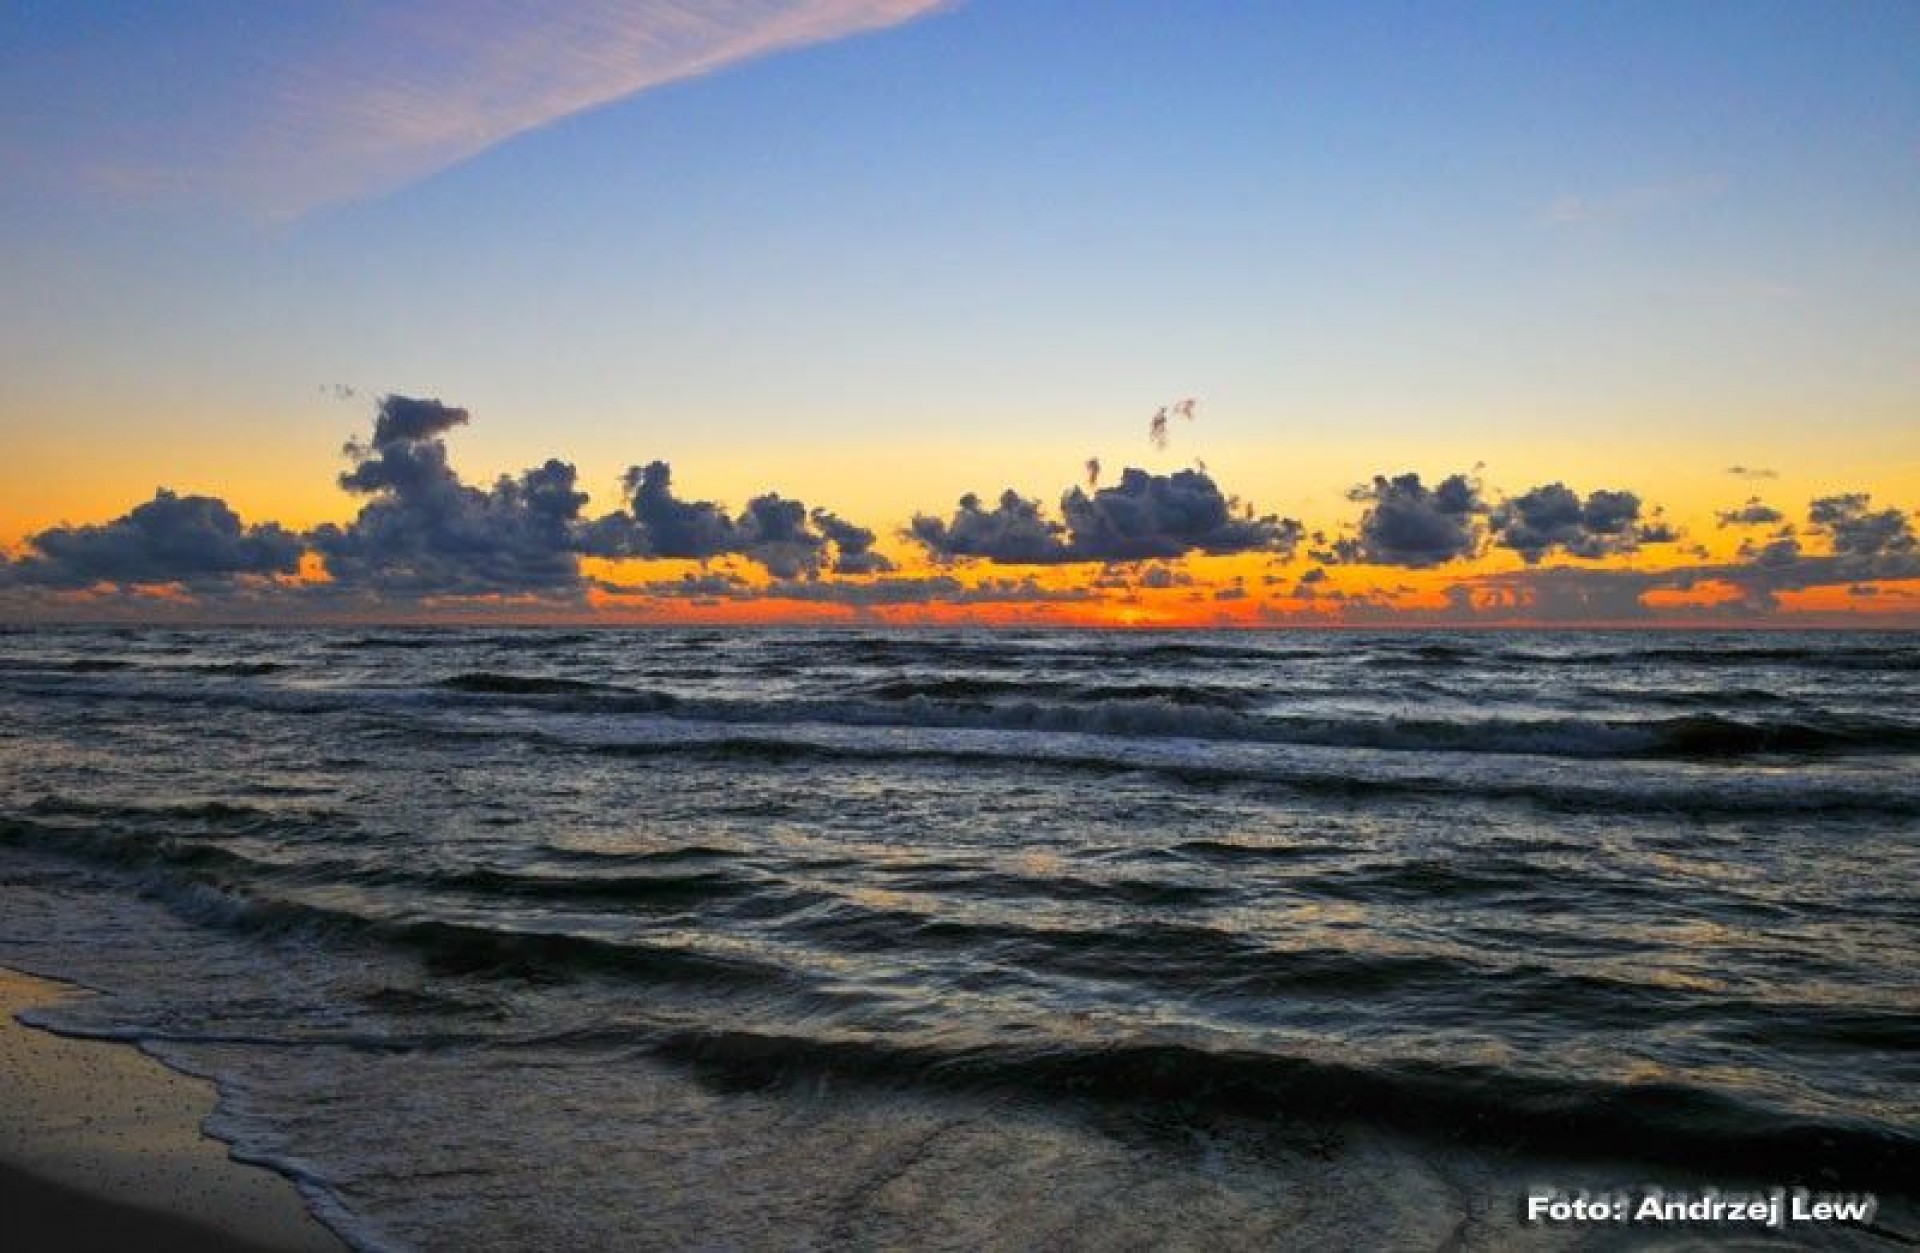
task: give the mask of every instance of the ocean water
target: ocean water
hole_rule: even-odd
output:
[[[360,1248],[1637,1247],[1649,1231],[1522,1225],[1528,1186],[1803,1186],[1878,1192],[1881,1230],[1798,1229],[1797,1243],[1878,1248],[1912,1230],[1920,1157],[1920,636],[1892,634],[1232,634],[665,630],[14,630],[0,633],[0,962],[100,990],[37,1020],[64,1032],[128,1040],[221,1086],[215,1133],[299,1181],[314,1210]],[[1713,1244],[1723,1231],[1650,1233]]]

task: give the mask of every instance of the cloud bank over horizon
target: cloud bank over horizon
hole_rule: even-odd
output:
[[[1692,564],[1631,565],[1648,546],[1676,547],[1684,536],[1628,488],[1576,490],[1557,480],[1508,496],[1492,496],[1476,475],[1379,474],[1346,494],[1362,511],[1329,534],[1230,496],[1202,469],[1161,474],[1128,466],[1111,487],[1066,489],[1055,514],[1010,488],[991,506],[969,493],[946,515],[919,513],[895,533],[900,559],[881,551],[877,530],[772,490],[750,498],[737,513],[721,502],[681,498],[665,460],[631,465],[621,479],[623,507],[591,517],[573,465],[557,457],[484,485],[464,482],[450,460],[447,438],[473,422],[468,411],[435,399],[388,395],[378,402],[370,435],[347,441],[338,485],[363,503],[351,519],[298,532],[273,521],[246,523],[223,500],[165,490],[106,523],[56,525],[29,536],[17,555],[0,558],[0,610],[33,619],[143,606],[282,617],[498,608],[576,612],[654,606],[818,605],[861,614],[890,606],[1068,605],[1123,610],[1169,596],[1191,618],[1238,602],[1259,620],[1633,622],[1669,618],[1752,621],[1780,614],[1785,594],[1841,588],[1850,599],[1920,600],[1904,583],[1920,579],[1920,543],[1911,513],[1854,491],[1813,498],[1800,524],[1757,497],[1718,513],[1718,528],[1745,534],[1730,560],[1694,547]],[[1394,570],[1425,577],[1439,604],[1407,600],[1419,587],[1391,581]]]

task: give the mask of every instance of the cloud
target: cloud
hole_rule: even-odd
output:
[[[582,554],[607,557],[668,558],[707,561],[736,554],[760,564],[776,579],[816,578],[827,568],[838,574],[874,574],[892,570],[891,562],[871,550],[875,534],[824,509],[809,510],[803,503],[770,492],[750,499],[737,520],[719,502],[682,500],[673,492],[671,467],[663,460],[629,468],[622,480],[629,510],[585,522],[575,533]]]
[[[802,503],[771,493],[750,499],[737,527],[739,551],[762,565],[775,579],[792,579],[802,575],[817,576],[826,558],[828,543],[824,535],[812,528],[806,508]]]
[[[941,0],[584,0],[532,7],[509,0],[409,0],[390,4],[321,6],[290,22],[262,27],[249,0],[216,0],[211,5],[175,6],[142,23],[140,44],[110,40],[106,49],[74,48],[54,30],[19,54],[18,72],[31,75],[63,129],[28,157],[75,167],[94,184],[126,196],[233,205],[281,216],[389,190],[474,156],[516,135],[669,82],[704,75],[751,58],[892,26],[943,8]]]
[[[719,502],[680,499],[673,491],[671,467],[662,460],[630,468],[622,478],[627,510],[589,519],[581,513],[587,501],[572,465],[555,459],[482,489],[462,482],[449,463],[444,435],[471,420],[468,412],[433,400],[391,395],[381,400],[371,441],[345,445],[355,464],[338,478],[343,489],[371,498],[350,524],[317,527],[308,537],[337,586],[408,595],[474,595],[497,592],[576,594],[586,588],[577,563],[580,556],[708,560],[737,555],[759,563],[776,579],[816,578],[830,565],[840,573],[879,573],[892,567],[872,550],[873,532],[773,492],[754,497],[737,519]]]
[[[986,606],[1076,604],[1098,599],[1095,590],[1084,587],[1044,587],[1031,577],[987,579],[968,585],[948,574],[886,578],[865,582],[778,582],[767,589],[768,596],[862,608],[893,605],[977,605]]]
[[[1727,473],[1736,477],[1752,480],[1770,480],[1778,478],[1778,472],[1771,469],[1751,467],[1735,464],[1727,468]]]
[[[467,410],[448,406],[436,399],[417,399],[389,394],[382,401],[378,409],[372,443],[375,448],[424,440],[446,433],[456,426],[467,424],[471,420]]]
[[[105,524],[55,527],[28,537],[28,555],[0,567],[0,580],[17,585],[57,588],[83,588],[105,583],[118,585],[181,584],[196,590],[218,590],[248,576],[291,575],[297,571],[303,545],[298,537],[273,523],[247,527],[224,501],[206,496],[182,496],[161,488],[152,500]]]
[[[1117,485],[1088,494],[1076,486],[1061,500],[1071,549],[1083,560],[1122,561],[1179,557],[1195,551],[1215,555],[1249,552],[1291,553],[1303,533],[1299,522],[1270,515],[1256,517],[1251,507],[1226,498],[1208,474],[1186,469],[1165,476],[1129,467]]]
[[[1490,508],[1480,496],[1479,483],[1460,474],[1452,475],[1429,489],[1416,472],[1391,477],[1376,475],[1370,483],[1350,490],[1348,499],[1369,503],[1359,523],[1357,536],[1337,541],[1330,554],[1345,562],[1425,568],[1476,555],[1485,543],[1480,521]]]
[[[1009,488],[991,511],[983,507],[977,494],[964,494],[950,522],[924,515],[916,515],[909,526],[907,535],[924,546],[939,559],[978,558],[1002,564],[1047,564],[1072,560],[1062,525],[1042,517],[1040,503],[1022,497]]]
[[[1448,616],[1464,619],[1517,619],[1554,623],[1628,622],[1653,616],[1643,597],[1648,591],[1688,581],[1686,576],[1633,570],[1599,569],[1562,566],[1491,575],[1454,586]]]
[[[670,465],[656,460],[643,467],[630,467],[623,480],[633,518],[641,525],[643,537],[637,545],[640,555],[705,561],[737,549],[739,545],[733,522],[724,507],[712,501],[682,501],[673,494]]]
[[[886,574],[894,569],[894,563],[884,556],[871,550],[877,536],[873,531],[847,521],[822,508],[815,508],[811,515],[814,523],[835,547],[834,573],[844,575]]]
[[[1719,618],[1754,618],[1779,609],[1778,593],[1828,587],[1854,588],[1872,580],[1920,579],[1920,541],[1914,534],[1911,516],[1896,508],[1873,510],[1868,493],[1849,493],[1814,500],[1809,507],[1809,530],[1827,541],[1828,552],[1809,552],[1790,527],[1783,527],[1764,543],[1743,542],[1739,561],[1657,571],[1556,569],[1487,576],[1465,585],[1481,596],[1471,613],[1552,621],[1625,621],[1650,615],[1643,596],[1652,590],[1691,592],[1709,584],[1733,590],[1733,597],[1712,604],[1666,609],[1668,615]]]
[[[918,514],[907,533],[940,559],[979,558],[1005,564],[1053,564],[1071,562],[1131,562],[1177,558],[1194,553],[1217,555],[1251,552],[1292,553],[1303,532],[1298,521],[1254,513],[1252,507],[1226,497],[1207,474],[1191,469],[1162,476],[1129,466],[1116,485],[1088,492],[1078,486],[1069,490],[1060,501],[1064,524],[1043,517],[1039,504],[1008,490],[992,510],[984,508],[976,495],[964,496],[950,521]]]
[[[991,578],[968,584],[950,574],[881,577],[869,580],[839,581],[804,579],[782,580],[759,586],[721,571],[605,588],[620,597],[709,601],[784,600],[861,610],[889,606],[956,605],[1028,605],[1077,604],[1095,600],[1099,594],[1090,587],[1044,587],[1033,578]]]
[[[1871,559],[1880,557],[1909,558],[1916,552],[1916,540],[1908,514],[1898,509],[1871,510],[1871,495],[1861,492],[1815,499],[1810,505],[1809,523],[1828,537],[1836,555],[1848,558]]]
[[[554,458],[515,477],[502,475],[489,490],[462,483],[448,462],[444,433],[470,420],[466,411],[429,400],[390,395],[381,400],[371,443],[345,446],[356,464],[338,477],[342,489],[371,498],[350,524],[317,527],[308,537],[337,588],[410,595],[472,595],[500,592],[575,592],[581,588],[575,531],[587,498],[577,487],[573,466]]]
[[[1534,489],[1503,502],[1491,513],[1490,530],[1498,545],[1518,552],[1530,566],[1556,550],[1577,558],[1594,559],[1634,552],[1644,543],[1672,542],[1678,535],[1661,521],[1641,522],[1641,499],[1632,491],[1596,490],[1584,498],[1558,481]]]
[[[1766,504],[1759,497],[1750,497],[1742,506],[1734,510],[1722,511],[1717,514],[1720,527],[1775,524],[1784,521],[1784,515],[1778,510]]]

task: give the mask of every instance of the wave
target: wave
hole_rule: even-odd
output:
[[[155,822],[170,826],[186,823],[198,826],[221,827],[250,827],[272,824],[285,828],[326,822],[338,815],[326,808],[264,807],[218,799],[213,800],[142,803],[127,801],[88,801],[57,794],[46,794],[28,803],[22,812],[37,817],[68,817],[110,822]]]
[[[1716,669],[1782,665],[1816,670],[1920,672],[1920,642],[1896,645],[1837,645],[1830,641],[1814,646],[1747,645],[1720,640],[1695,646],[1658,645],[1610,650],[1495,649],[1484,655],[1488,662],[1549,666],[1611,666],[1682,665]]]
[[[461,673],[439,681],[436,685],[441,690],[475,696],[543,697],[548,696],[587,698],[584,704],[576,702],[573,708],[603,708],[609,711],[654,711],[674,708],[681,703],[678,697],[666,692],[631,688],[616,684],[548,676],[481,671]]]
[[[690,983],[708,992],[797,982],[800,976],[788,969],[745,958],[704,953],[685,946],[625,936],[617,939],[574,932],[516,929],[451,918],[365,913],[338,903],[321,904],[295,897],[258,895],[215,884],[189,882],[160,885],[157,892],[177,913],[202,924],[264,936],[392,948],[417,954],[434,973],[553,982],[600,972],[651,984]]]
[[[565,694],[617,690],[608,685],[588,681],[542,676],[530,676],[493,672],[470,672],[455,675],[440,681],[438,686],[448,690],[472,693],[518,695]]]
[[[994,698],[1044,696],[1071,705],[1159,701],[1178,706],[1243,709],[1263,698],[1263,693],[1200,683],[1174,684],[1142,682],[1130,683],[1079,683],[1029,677],[987,678],[976,676],[939,676],[935,677],[890,677],[855,687],[852,695],[882,702],[991,703]]]
[[[1742,720],[1709,713],[1650,719],[1540,718],[1451,719],[1262,715],[1161,699],[1116,699],[1071,703],[1025,700],[988,704],[957,704],[913,696],[894,701],[682,701],[670,706],[672,716],[690,721],[787,726],[805,724],[1062,733],[1150,739],[1183,739],[1372,749],[1407,753],[1444,752],[1598,758],[1727,758],[1782,753],[1897,752],[1920,750],[1920,724],[1898,718],[1829,715],[1822,721],[1807,719]]]
[[[673,873],[600,873],[571,876],[481,868],[405,875],[404,880],[427,888],[460,891],[486,896],[544,901],[640,905],[679,910],[761,892],[762,885],[738,873],[723,869]]]
[[[669,1033],[648,1051],[726,1089],[765,1087],[817,1079],[1015,1093],[1071,1102],[1153,1107],[1170,1115],[1204,1113],[1269,1120],[1391,1127],[1435,1139],[1562,1157],[1653,1161],[1691,1168],[1706,1160],[1731,1174],[1794,1179],[1813,1161],[1846,1186],[1904,1192],[1920,1174],[1920,1138],[1861,1119],[1815,1118],[1766,1108],[1706,1089],[1670,1082],[1616,1083],[1540,1076],[1484,1067],[1407,1063],[1366,1066],[1264,1052],[1210,1049],[1175,1043],[1132,1042],[1086,1047],[940,1049],[858,1038],[840,1039],[740,1030],[710,1030]]]
[[[233,662],[209,663],[183,666],[178,668],[198,673],[238,677],[257,677],[281,672],[292,668],[289,663],[257,661],[253,662]]]
[[[441,690],[479,697],[560,698],[535,702],[566,712],[660,712],[688,722],[785,726],[809,724],[1083,734],[1125,738],[1184,739],[1371,749],[1406,753],[1443,752],[1586,758],[1716,759],[1786,754],[1895,753],[1920,750],[1920,723],[1903,717],[1809,712],[1797,716],[1738,718],[1717,713],[1611,718],[1585,716],[1444,718],[1341,716],[1250,712],[1250,706],[1274,694],[1206,684],[1084,684],[959,676],[884,678],[844,699],[756,700],[680,697],[668,692],[558,677],[481,671],[458,674],[437,683]]]
[[[1795,814],[1814,816],[1857,815],[1911,816],[1920,814],[1920,794],[1890,791],[1882,785],[1851,787],[1796,781],[1774,785],[1746,780],[1736,789],[1723,780],[1693,783],[1629,782],[1621,780],[1568,781],[1511,777],[1421,775],[1397,776],[1357,772],[1346,762],[1164,760],[1118,752],[1061,750],[1010,742],[996,747],[906,742],[839,744],[770,735],[727,735],[684,739],[584,742],[539,736],[551,750],[640,759],[659,757],[764,764],[920,762],[970,767],[1117,776],[1140,775],[1208,791],[1230,786],[1263,787],[1353,801],[1418,798],[1475,802],[1522,802],[1566,813],[1638,813],[1703,819]]]

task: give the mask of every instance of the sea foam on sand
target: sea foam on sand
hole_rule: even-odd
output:
[[[109,1247],[284,1250],[290,1253],[338,1253],[342,1244],[306,1212],[292,1183],[266,1170],[230,1160],[225,1146],[199,1130],[216,1099],[210,1084],[174,1072],[128,1045],[66,1038],[22,1025],[16,1015],[85,993],[0,967],[0,1198],[8,1247],[22,1250]]]

